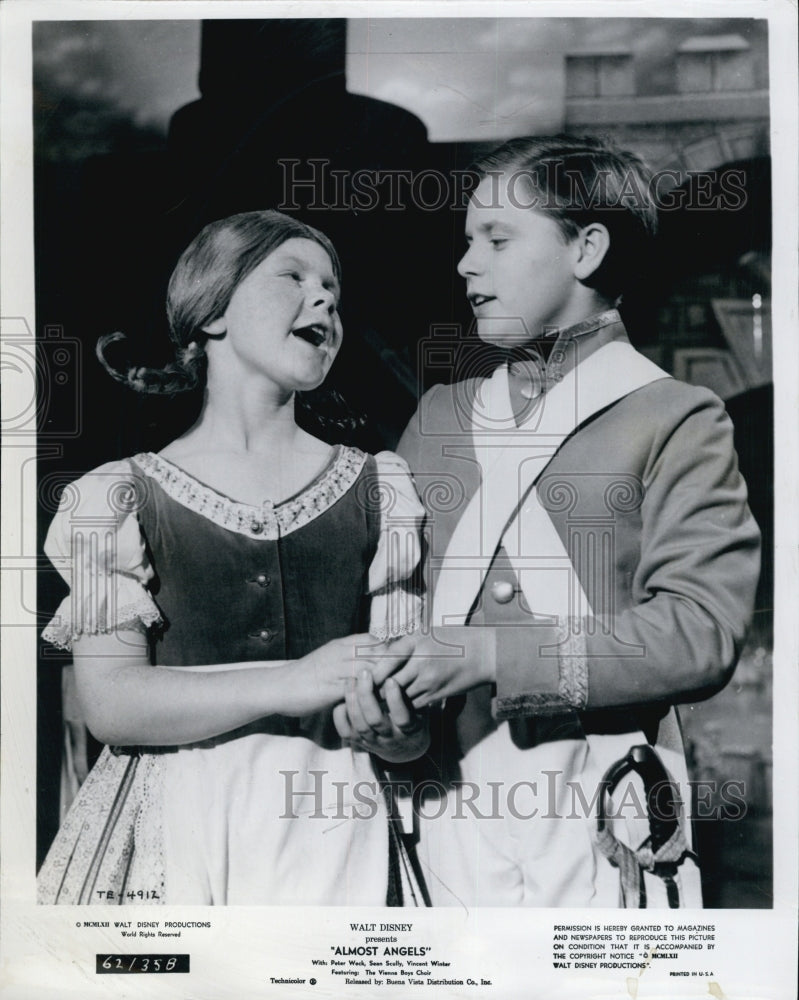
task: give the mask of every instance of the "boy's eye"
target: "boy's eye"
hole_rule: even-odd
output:
[[[283,276],[289,277],[295,281],[301,281],[302,277],[299,272],[295,271],[291,271],[289,272],[284,272]]]
[[[496,248],[502,247],[508,242],[507,238],[497,237],[493,237],[490,241],[491,245]]]

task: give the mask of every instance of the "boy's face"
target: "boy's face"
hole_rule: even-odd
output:
[[[506,348],[523,345],[540,338],[551,328],[567,326],[583,319],[576,299],[579,283],[574,274],[574,266],[578,253],[577,244],[567,242],[556,222],[545,213],[526,207],[530,203],[531,195],[526,183],[513,175],[493,175],[483,179],[472,195],[467,211],[465,233],[469,248],[457,266],[459,274],[466,279],[468,297],[477,321],[477,332],[482,341]]]

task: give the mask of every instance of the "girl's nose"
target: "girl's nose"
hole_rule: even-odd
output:
[[[332,314],[336,308],[336,297],[332,290],[320,286],[312,295],[312,304],[314,308],[325,308],[327,312]]]

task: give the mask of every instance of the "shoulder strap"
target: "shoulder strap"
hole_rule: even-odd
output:
[[[522,426],[516,428],[507,395],[507,370],[500,367],[475,397],[472,434],[476,457],[481,467],[481,484],[460,519],[441,562],[437,585],[434,592],[431,622],[435,624],[463,624],[476,597],[503,533],[516,515],[521,502],[567,437],[593,415],[646,384],[670,376],[624,342],[613,342],[601,348],[566,375],[562,381],[540,398],[540,405]]]

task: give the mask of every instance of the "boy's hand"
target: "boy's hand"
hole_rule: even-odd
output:
[[[284,698],[279,710],[284,714],[299,717],[331,708],[343,699],[364,669],[370,673],[379,668],[386,678],[402,665],[413,650],[413,643],[408,636],[386,643],[380,642],[367,633],[333,639],[312,652],[275,670],[282,670],[285,680],[281,687]]]
[[[429,733],[426,719],[411,708],[398,684],[390,677],[383,686],[384,705],[379,702],[370,670],[363,669],[341,703],[333,709],[333,718],[336,729],[343,741],[356,749],[370,752],[391,763],[414,760],[425,752],[429,744]]]
[[[413,653],[405,665],[391,675],[391,679],[401,686],[416,710],[448,697],[463,693],[474,687],[487,683],[494,683],[496,678],[496,641],[493,629],[464,626],[453,626],[440,629],[431,635],[417,637]],[[389,672],[389,664],[383,666],[379,661],[373,672],[374,683],[379,687]]]

